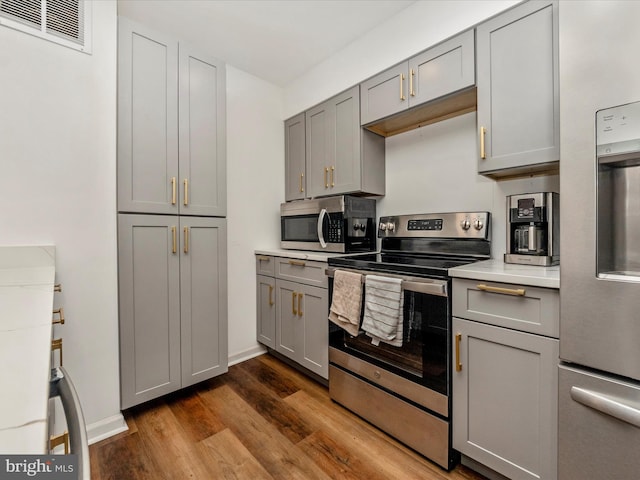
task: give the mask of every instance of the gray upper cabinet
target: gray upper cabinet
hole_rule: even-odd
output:
[[[177,198],[174,192],[177,187],[178,165],[178,44],[174,39],[120,17],[118,37],[118,211],[178,214]]]
[[[118,239],[119,259],[121,408],[125,409],[214,376],[226,372],[228,360],[227,347],[226,234],[226,219],[162,215],[119,214],[118,219]]]
[[[305,112],[285,121],[285,200],[288,201],[305,198],[306,181],[305,174],[306,165],[305,124]]]
[[[360,192],[375,195],[383,195],[385,191],[384,170],[384,153],[385,149],[384,138],[360,127],[360,104],[359,87],[355,86],[306,112],[306,149],[307,197],[316,197]]]
[[[558,169],[559,154],[558,5],[556,1],[530,1],[517,6],[477,27],[477,111],[479,143],[478,172],[495,177],[540,171],[552,171]]]
[[[180,42],[179,52],[179,173],[181,197],[179,202],[181,215],[226,216],[226,76],[224,64]]]
[[[199,53],[174,39],[124,18],[119,18],[118,69],[118,211],[122,212],[222,216],[226,215],[226,117],[225,68],[223,63]]]
[[[365,125],[474,85],[475,81],[475,67],[474,30],[468,30],[417,55],[408,60],[381,73],[361,84],[361,124]]]

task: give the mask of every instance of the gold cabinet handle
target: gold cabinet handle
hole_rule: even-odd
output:
[[[172,189],[172,205],[175,205],[176,203],[176,177],[172,177],[171,179]]]
[[[51,343],[51,347],[52,353],[56,350],[59,350],[60,366],[63,366],[63,357],[62,342],[62,338],[57,338],[59,339],[53,339]]]
[[[64,452],[66,456],[70,453],[69,440],[69,432],[65,432],[59,435],[50,437],[50,444],[49,448],[51,452],[53,450],[59,446],[64,445]]]
[[[273,286],[271,285],[269,285],[269,300],[268,302],[269,306],[273,306],[274,305],[274,301],[272,300]]]
[[[57,320],[55,318],[52,322],[52,324],[57,324],[64,325],[65,321],[63,306],[59,308],[53,310],[53,315],[57,315],[59,316]]]
[[[303,182],[304,178],[304,173],[302,173],[300,174],[299,185],[299,191],[300,193],[304,192]]]
[[[456,371],[458,372],[462,371],[462,365],[460,361],[460,344],[462,335],[458,332],[455,336],[455,353]]]
[[[171,227],[172,235],[172,252],[174,255],[177,251],[177,230],[175,226],[173,226]]]
[[[258,261],[262,261],[269,262],[271,259],[271,257],[262,255],[260,255],[257,257]]]
[[[409,79],[410,83],[409,88],[410,92],[410,96],[415,96],[413,81],[415,73],[416,72],[412,69],[410,69],[410,77]]]
[[[477,286],[478,290],[494,293],[509,295],[518,296],[523,296],[527,293],[525,289],[511,289],[498,287],[494,287],[483,284],[478,284]]]
[[[328,176],[329,168],[327,167],[325,167],[324,172],[324,176],[325,188],[327,188],[329,187],[328,180]]]
[[[484,127],[480,127],[480,158],[482,159],[486,159],[485,142],[486,128]]]
[[[185,178],[183,182],[184,190],[184,194],[183,203],[186,207],[187,206],[189,202],[188,197],[188,179]]]
[[[188,227],[185,226],[183,229],[184,239],[184,246],[183,250],[186,255],[189,251],[189,231]]]
[[[405,102],[406,98],[403,92],[403,85],[405,77],[404,73],[403,72],[400,76],[400,100]]]
[[[301,302],[303,295],[302,293],[298,293],[298,316],[301,317],[303,316],[303,312],[301,308]]]
[[[55,284],[54,287],[54,292],[62,292],[62,285],[60,284]]]
[[[295,317],[297,315],[296,306],[296,300],[297,294],[296,292],[292,292],[292,313]]]
[[[335,166],[331,166],[331,172],[330,176],[331,180],[331,187],[334,187],[335,185],[334,180],[334,176]]]
[[[306,262],[302,261],[294,260],[289,260],[289,262],[288,263],[293,266],[300,266],[304,267],[306,266]]]

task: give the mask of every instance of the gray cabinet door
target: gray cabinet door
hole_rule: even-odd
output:
[[[276,301],[275,278],[261,275],[257,275],[257,341],[268,347],[276,349]]]
[[[226,216],[226,77],[224,63],[195,50],[181,42],[179,48],[179,192],[180,215]]]
[[[285,200],[287,201],[305,198],[306,183],[305,172],[306,167],[305,120],[305,114],[303,113],[285,121]]]
[[[458,348],[461,370],[457,372],[455,354],[453,361],[453,445],[455,449],[509,478],[530,479],[557,479],[557,444],[558,340],[465,320],[453,317],[454,352]]]
[[[118,40],[118,212],[178,213],[177,197],[178,167],[178,104],[177,100],[178,76],[178,45],[176,40],[120,17]]]
[[[180,217],[180,285],[182,386],[185,387],[226,372],[228,365],[227,340],[227,279],[226,256],[226,218]]]
[[[474,30],[469,30],[414,57],[409,60],[409,77],[408,98],[409,106],[412,107],[471,86],[475,85],[475,45]]]
[[[335,140],[335,135],[331,128],[332,116],[332,112],[331,103],[328,101],[305,112],[306,142],[306,168],[307,180],[306,185],[308,197],[314,197],[330,195],[329,169],[333,162],[332,153]]]
[[[178,218],[174,216],[119,214],[118,218],[119,284],[120,309],[119,313],[121,400],[121,408],[125,409],[181,388],[180,357],[180,290],[178,240]]]
[[[480,173],[559,161],[558,18],[557,1],[531,1],[518,6],[482,24],[477,27],[477,114],[479,133],[479,149],[478,170]]]
[[[299,364],[328,380],[328,289],[303,285],[297,285],[299,309],[298,314],[303,323],[303,329],[299,338]]]
[[[301,317],[298,314],[298,293],[300,285],[296,283],[282,280],[276,280],[276,351],[297,362],[300,362],[299,341],[303,332],[303,325]]]
[[[408,66],[407,62],[403,62],[365,81],[360,84],[361,124],[365,125],[380,119],[407,109],[409,105],[408,98],[408,82],[407,80]]]

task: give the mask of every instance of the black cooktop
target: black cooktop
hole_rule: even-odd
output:
[[[452,256],[429,256],[414,254],[383,253],[385,252],[335,257],[331,257],[327,260],[329,266],[388,273],[394,273],[404,275],[447,277],[449,268],[474,263],[475,259]]]

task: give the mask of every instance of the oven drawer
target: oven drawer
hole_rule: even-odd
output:
[[[328,288],[328,282],[325,273],[326,263],[322,262],[304,260],[278,257],[275,259],[276,277],[278,278],[320,287],[324,288]]]
[[[385,432],[389,434],[446,469],[451,469],[449,442],[449,424],[445,421],[430,414],[330,364],[329,371],[329,380],[330,398],[367,420]]]
[[[257,275],[262,275],[274,277],[275,275],[275,257],[271,256],[263,255],[256,255],[256,269]]]
[[[515,284],[509,284],[476,280],[459,279],[455,278],[453,282],[453,291],[452,302],[453,316],[526,332],[558,338],[559,334],[559,293],[557,289],[542,288]]]

